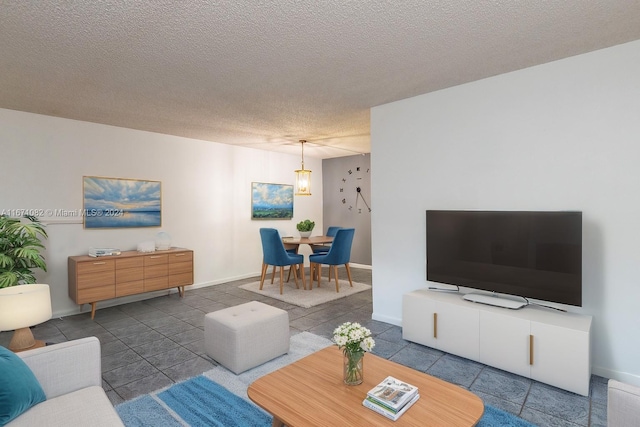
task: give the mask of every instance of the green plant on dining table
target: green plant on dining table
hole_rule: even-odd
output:
[[[296,225],[297,230],[301,232],[305,232],[312,231],[315,225],[315,222],[308,219],[307,219],[300,222]]]
[[[26,215],[22,218],[14,218],[7,215],[0,215],[0,288],[8,287],[23,284],[35,283],[36,279],[32,270],[39,268],[46,272],[46,264],[41,251],[45,247],[40,239],[48,237],[43,224],[41,224],[37,217]]]

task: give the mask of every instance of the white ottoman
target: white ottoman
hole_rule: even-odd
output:
[[[284,310],[256,301],[246,303],[206,314],[204,319],[205,347],[206,354],[220,364],[237,374],[266,362],[289,351],[290,337],[288,312]]]

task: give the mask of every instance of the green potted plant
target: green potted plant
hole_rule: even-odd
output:
[[[296,227],[299,232],[301,237],[310,237],[312,231],[316,223],[307,219],[300,222],[296,225]]]
[[[44,258],[40,252],[44,247],[39,237],[48,238],[43,224],[35,217],[26,215],[22,218],[13,218],[6,215],[0,215],[0,288],[8,287],[23,284],[35,283],[36,279],[32,270],[38,268],[46,272],[46,264]]]

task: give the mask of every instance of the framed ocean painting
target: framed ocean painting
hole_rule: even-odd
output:
[[[155,181],[85,176],[83,180],[83,205],[84,227],[88,229],[108,228],[161,227],[161,181]]]
[[[251,220],[284,219],[293,219],[293,185],[252,182],[252,187]]]

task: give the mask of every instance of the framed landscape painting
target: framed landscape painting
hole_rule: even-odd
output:
[[[293,185],[252,182],[252,189],[251,219],[261,220],[266,219],[293,219]]]
[[[141,180],[84,176],[83,181],[83,205],[84,227],[89,229],[104,228],[161,227],[161,182]]]

